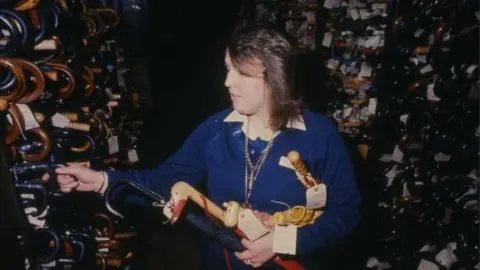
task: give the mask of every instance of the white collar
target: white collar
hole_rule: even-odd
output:
[[[247,131],[248,121],[248,117],[239,113],[238,111],[234,110],[224,120],[224,122],[236,122],[243,123],[242,130],[246,135]],[[251,129],[253,130],[249,130],[249,137],[251,140],[255,140],[259,138],[265,141],[269,141],[271,138],[271,133],[266,130],[262,131],[258,131]],[[299,130],[306,131],[306,127],[302,116],[300,114],[297,119],[293,120],[289,120],[286,127]],[[274,138],[278,133],[278,132],[274,134]]]

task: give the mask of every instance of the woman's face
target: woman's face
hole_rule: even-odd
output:
[[[268,109],[268,95],[263,76],[263,68],[260,63],[254,64],[247,64],[248,70],[250,74],[258,74],[258,76],[244,76],[233,66],[227,49],[225,60],[225,64],[227,69],[227,76],[225,82],[225,86],[228,88],[234,109],[244,115],[253,115],[259,113],[259,111]]]

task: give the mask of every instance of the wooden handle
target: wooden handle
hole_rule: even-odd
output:
[[[32,9],[35,8],[40,1],[41,0],[24,0],[17,4],[17,6],[13,9],[16,11],[27,11]]]
[[[202,208],[206,210],[210,214],[217,218],[223,222],[224,220],[224,211],[214,203],[187,183],[185,182],[178,182],[172,187],[171,191],[172,199],[176,200],[175,201],[183,199],[190,199]]]
[[[25,92],[26,88],[26,82],[25,75],[23,72],[23,70],[10,59],[5,59],[7,58],[0,57],[0,66],[4,67],[6,69],[13,74],[16,78],[16,84],[14,88],[10,92],[8,95],[4,95],[0,96],[0,99],[7,101],[11,101],[15,100],[19,97]]]
[[[30,92],[23,95],[16,103],[21,103],[25,104],[30,103],[38,99],[42,94],[45,88],[45,79],[43,74],[41,70],[34,64],[29,61],[22,59],[12,59],[13,63],[29,73],[33,76],[34,80],[35,88]]]
[[[299,153],[296,151],[290,151],[288,154],[288,158],[291,163],[295,169],[301,176],[306,177],[309,175],[308,169],[307,169],[305,164],[302,160]]]

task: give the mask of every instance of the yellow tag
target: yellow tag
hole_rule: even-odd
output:
[[[261,222],[255,215],[251,209],[241,209],[239,213],[238,220],[238,227],[246,236],[250,241],[254,241],[268,233],[269,231]]]
[[[297,227],[294,225],[282,226],[276,225],[274,230],[273,241],[273,252],[283,254],[295,255],[296,253],[297,231]]]
[[[326,204],[327,198],[327,194],[326,185],[322,183],[320,184],[319,184],[309,188],[306,192],[306,198],[307,200],[306,207],[310,209],[315,209],[324,207]]]

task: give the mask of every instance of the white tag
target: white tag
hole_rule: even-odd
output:
[[[360,47],[365,47],[366,41],[364,38],[358,38],[356,41],[357,45]]]
[[[360,9],[360,17],[362,20],[366,20],[370,18],[370,14],[367,9]]]
[[[372,5],[372,9],[375,10],[386,10],[387,8],[387,4],[385,3],[375,3]]]
[[[132,149],[128,151],[128,160],[132,163],[134,163],[138,161],[139,160],[137,152],[135,149]]]
[[[95,240],[100,242],[103,241],[108,241],[111,239],[108,237],[101,237],[97,236],[96,238],[95,236]]]
[[[366,268],[371,268],[376,266],[380,263],[378,259],[375,257],[370,257],[367,262],[366,266],[368,267]]]
[[[339,64],[340,63],[336,60],[332,59],[331,58],[328,62],[327,66],[329,69],[336,70]]]
[[[439,267],[435,264],[432,262],[422,259],[417,269],[418,270],[439,270]]]
[[[343,118],[346,118],[350,116],[353,110],[353,108],[352,107],[348,107],[344,109],[343,112]]]
[[[21,193],[20,196],[22,199],[29,199],[34,200],[35,198],[34,194],[28,193]]]
[[[440,98],[435,95],[434,90],[434,84],[429,84],[427,87],[427,99],[431,101],[440,101]]]
[[[173,214],[172,208],[168,205],[164,206],[166,207],[163,207],[163,214],[170,220],[172,218]]]
[[[276,225],[274,230],[273,241],[273,252],[276,253],[294,255],[296,254],[297,230],[297,227],[294,225],[282,226]]]
[[[28,130],[40,127],[39,123],[36,120],[33,113],[30,109],[26,104],[16,104],[20,111],[21,111],[23,119],[24,119],[25,126],[24,130]],[[16,121],[18,120],[12,119]]]
[[[281,156],[279,161],[279,165],[290,169],[295,170],[295,169],[288,158],[284,156]]]
[[[294,27],[293,23],[290,19],[289,21],[285,22],[285,28],[286,32],[290,32]]]
[[[362,77],[371,77],[372,73],[372,67],[367,64],[368,63],[362,62],[361,67],[360,73],[359,76]]]
[[[422,74],[425,74],[434,70],[433,69],[431,66],[432,65],[427,64],[427,65],[421,68],[420,71]]]
[[[100,248],[99,247],[98,252],[102,252],[105,253],[109,252],[109,248]]]
[[[356,20],[360,18],[360,15],[357,9],[355,8],[352,9],[351,10],[350,8],[349,13],[353,20]]]
[[[61,128],[66,128],[70,121],[64,116],[62,114],[56,113],[57,114],[53,115],[51,119],[52,123],[53,126]]]
[[[457,261],[457,257],[455,255],[450,249],[446,248],[445,248],[436,255],[435,260],[440,264],[444,266],[448,269],[450,269],[451,265]]]
[[[402,162],[404,154],[403,153],[398,146],[399,145],[396,145],[392,155],[392,160],[398,162]]]
[[[381,37],[377,35],[378,36],[375,36],[371,37],[366,40],[365,47],[375,49],[379,46],[381,39]]]
[[[386,175],[385,173],[385,177],[386,176],[388,180],[386,186],[388,187],[390,186],[397,175],[398,174],[397,169],[397,165],[395,165],[389,170]]]
[[[113,92],[112,94],[111,88],[107,88],[109,87],[105,88],[105,90],[104,90],[108,96],[110,100],[113,98]]]
[[[377,99],[375,98],[370,98],[369,101],[368,106],[368,110],[371,114],[375,114],[376,112],[377,103]]]
[[[403,124],[407,124],[407,122],[409,118],[410,115],[409,114],[405,114],[400,116],[400,120]]]
[[[467,73],[471,74],[477,67],[477,65],[472,65],[468,67],[466,71]]]
[[[414,35],[417,39],[424,31],[424,29],[422,28],[418,29],[417,29],[414,34]]]
[[[324,3],[323,7],[327,9],[332,9],[333,5],[333,0],[325,0]]]
[[[426,57],[426,55],[422,54],[417,54],[417,57],[416,58],[419,63],[425,63],[427,62]]]
[[[441,153],[443,152],[441,152],[437,153],[434,157],[434,160],[438,162],[448,162],[450,160],[451,156],[452,155],[448,155]]]
[[[319,184],[309,188],[306,192],[306,207],[310,209],[313,209],[322,208],[326,205],[327,199],[327,194],[326,185],[322,183]]]
[[[268,233],[269,231],[255,215],[251,209],[241,208],[239,213],[238,220],[238,227],[246,236],[250,241],[254,241]]]
[[[330,47],[331,45],[332,38],[332,34],[329,32],[328,32],[324,34],[324,37],[322,42],[322,46],[326,47]]]
[[[402,197],[409,197],[411,194],[408,189],[406,181],[403,185]]]
[[[108,140],[109,155],[110,154],[114,154],[118,152],[119,152],[119,148],[118,137],[116,136],[111,136]]]

